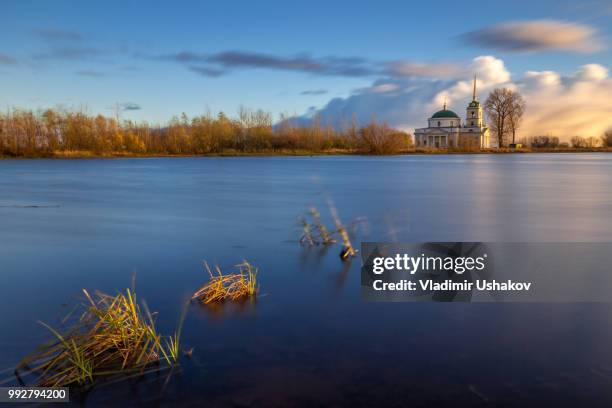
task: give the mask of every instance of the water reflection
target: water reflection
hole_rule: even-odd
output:
[[[350,269],[354,259],[349,259],[343,262],[340,272],[336,274],[335,283],[334,287],[335,287],[336,292],[340,292],[344,287],[348,278]]]
[[[249,298],[231,302],[216,302],[205,304],[199,301],[195,300],[192,301],[192,309],[197,315],[214,320],[221,320],[230,319],[239,316],[248,317],[252,317],[256,316],[257,298]],[[266,296],[264,294],[259,296]]]

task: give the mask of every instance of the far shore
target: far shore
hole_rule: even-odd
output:
[[[435,155],[458,154],[509,154],[552,153],[612,153],[612,147],[601,147],[597,148],[520,148],[516,149],[510,148],[472,150],[450,149],[408,149],[393,154],[377,155],[356,150],[335,149],[323,151],[289,150],[277,150],[246,152],[238,151],[228,151],[219,153],[203,154],[166,154],[144,153],[140,154],[123,152],[108,152],[100,153],[88,151],[61,151],[45,153],[39,153],[32,155],[0,156],[0,160],[15,159],[95,159],[106,158],[110,159],[117,158],[175,158],[198,157],[271,157],[276,156],[281,157],[328,156],[336,156],[340,155],[353,156],[390,156],[413,155]]]

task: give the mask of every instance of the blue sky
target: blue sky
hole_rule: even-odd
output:
[[[598,64],[609,69],[612,64],[612,55],[607,45],[612,35],[612,3],[604,0],[577,1],[490,1],[486,2],[428,1],[318,1],[300,2],[274,1],[186,1],[182,2],[122,1],[89,2],[79,1],[23,1],[4,2],[0,19],[0,105],[35,109],[60,105],[70,108],[84,108],[93,113],[111,114],[113,105],[123,107],[122,117],[163,123],[173,115],[183,112],[192,115],[223,110],[233,116],[240,105],[267,110],[273,113],[304,114],[310,107],[323,108],[333,97],[345,98],[374,84],[389,74],[380,71],[391,61],[400,61],[428,68],[428,64],[467,67],[477,56],[490,55],[503,61],[513,79],[527,71],[554,71],[567,76],[585,64]],[[503,38],[498,41],[480,41],[492,32],[486,31],[509,22],[524,22],[545,20],[584,30],[586,37],[578,41],[598,43],[592,48],[571,45],[514,48]],[[457,73],[443,71],[427,77],[426,81],[443,80]]]

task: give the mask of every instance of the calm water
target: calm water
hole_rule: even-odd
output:
[[[228,268],[245,258],[260,267],[261,298],[251,307],[212,311],[193,303],[189,308],[184,331],[184,346],[194,348],[193,360],[186,359],[160,398],[162,377],[98,388],[81,401],[89,406],[130,405],[188,406],[383,405],[416,407],[437,405],[470,406],[610,406],[612,402],[612,304],[373,304],[360,301],[358,258],[348,266],[339,261],[337,246],[326,252],[299,247],[296,218],[311,204],[318,206],[327,220],[326,197],[332,198],[345,222],[364,216],[356,241],[612,241],[612,154],[469,155],[386,157],[121,159],[111,160],[0,161],[0,368],[9,368],[47,336],[37,319],[56,324],[79,299],[81,287],[113,293],[130,285],[135,272],[137,291],[159,315],[160,327],[172,332],[185,299],[207,280],[201,264],[204,259]],[[2,379],[10,378],[11,370],[2,373]]]

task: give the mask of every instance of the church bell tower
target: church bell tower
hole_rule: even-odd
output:
[[[476,92],[476,76],[474,76],[473,87],[473,97],[467,108],[466,116],[466,120],[465,127],[476,127],[480,128],[484,127],[482,106],[481,106],[477,99]]]

